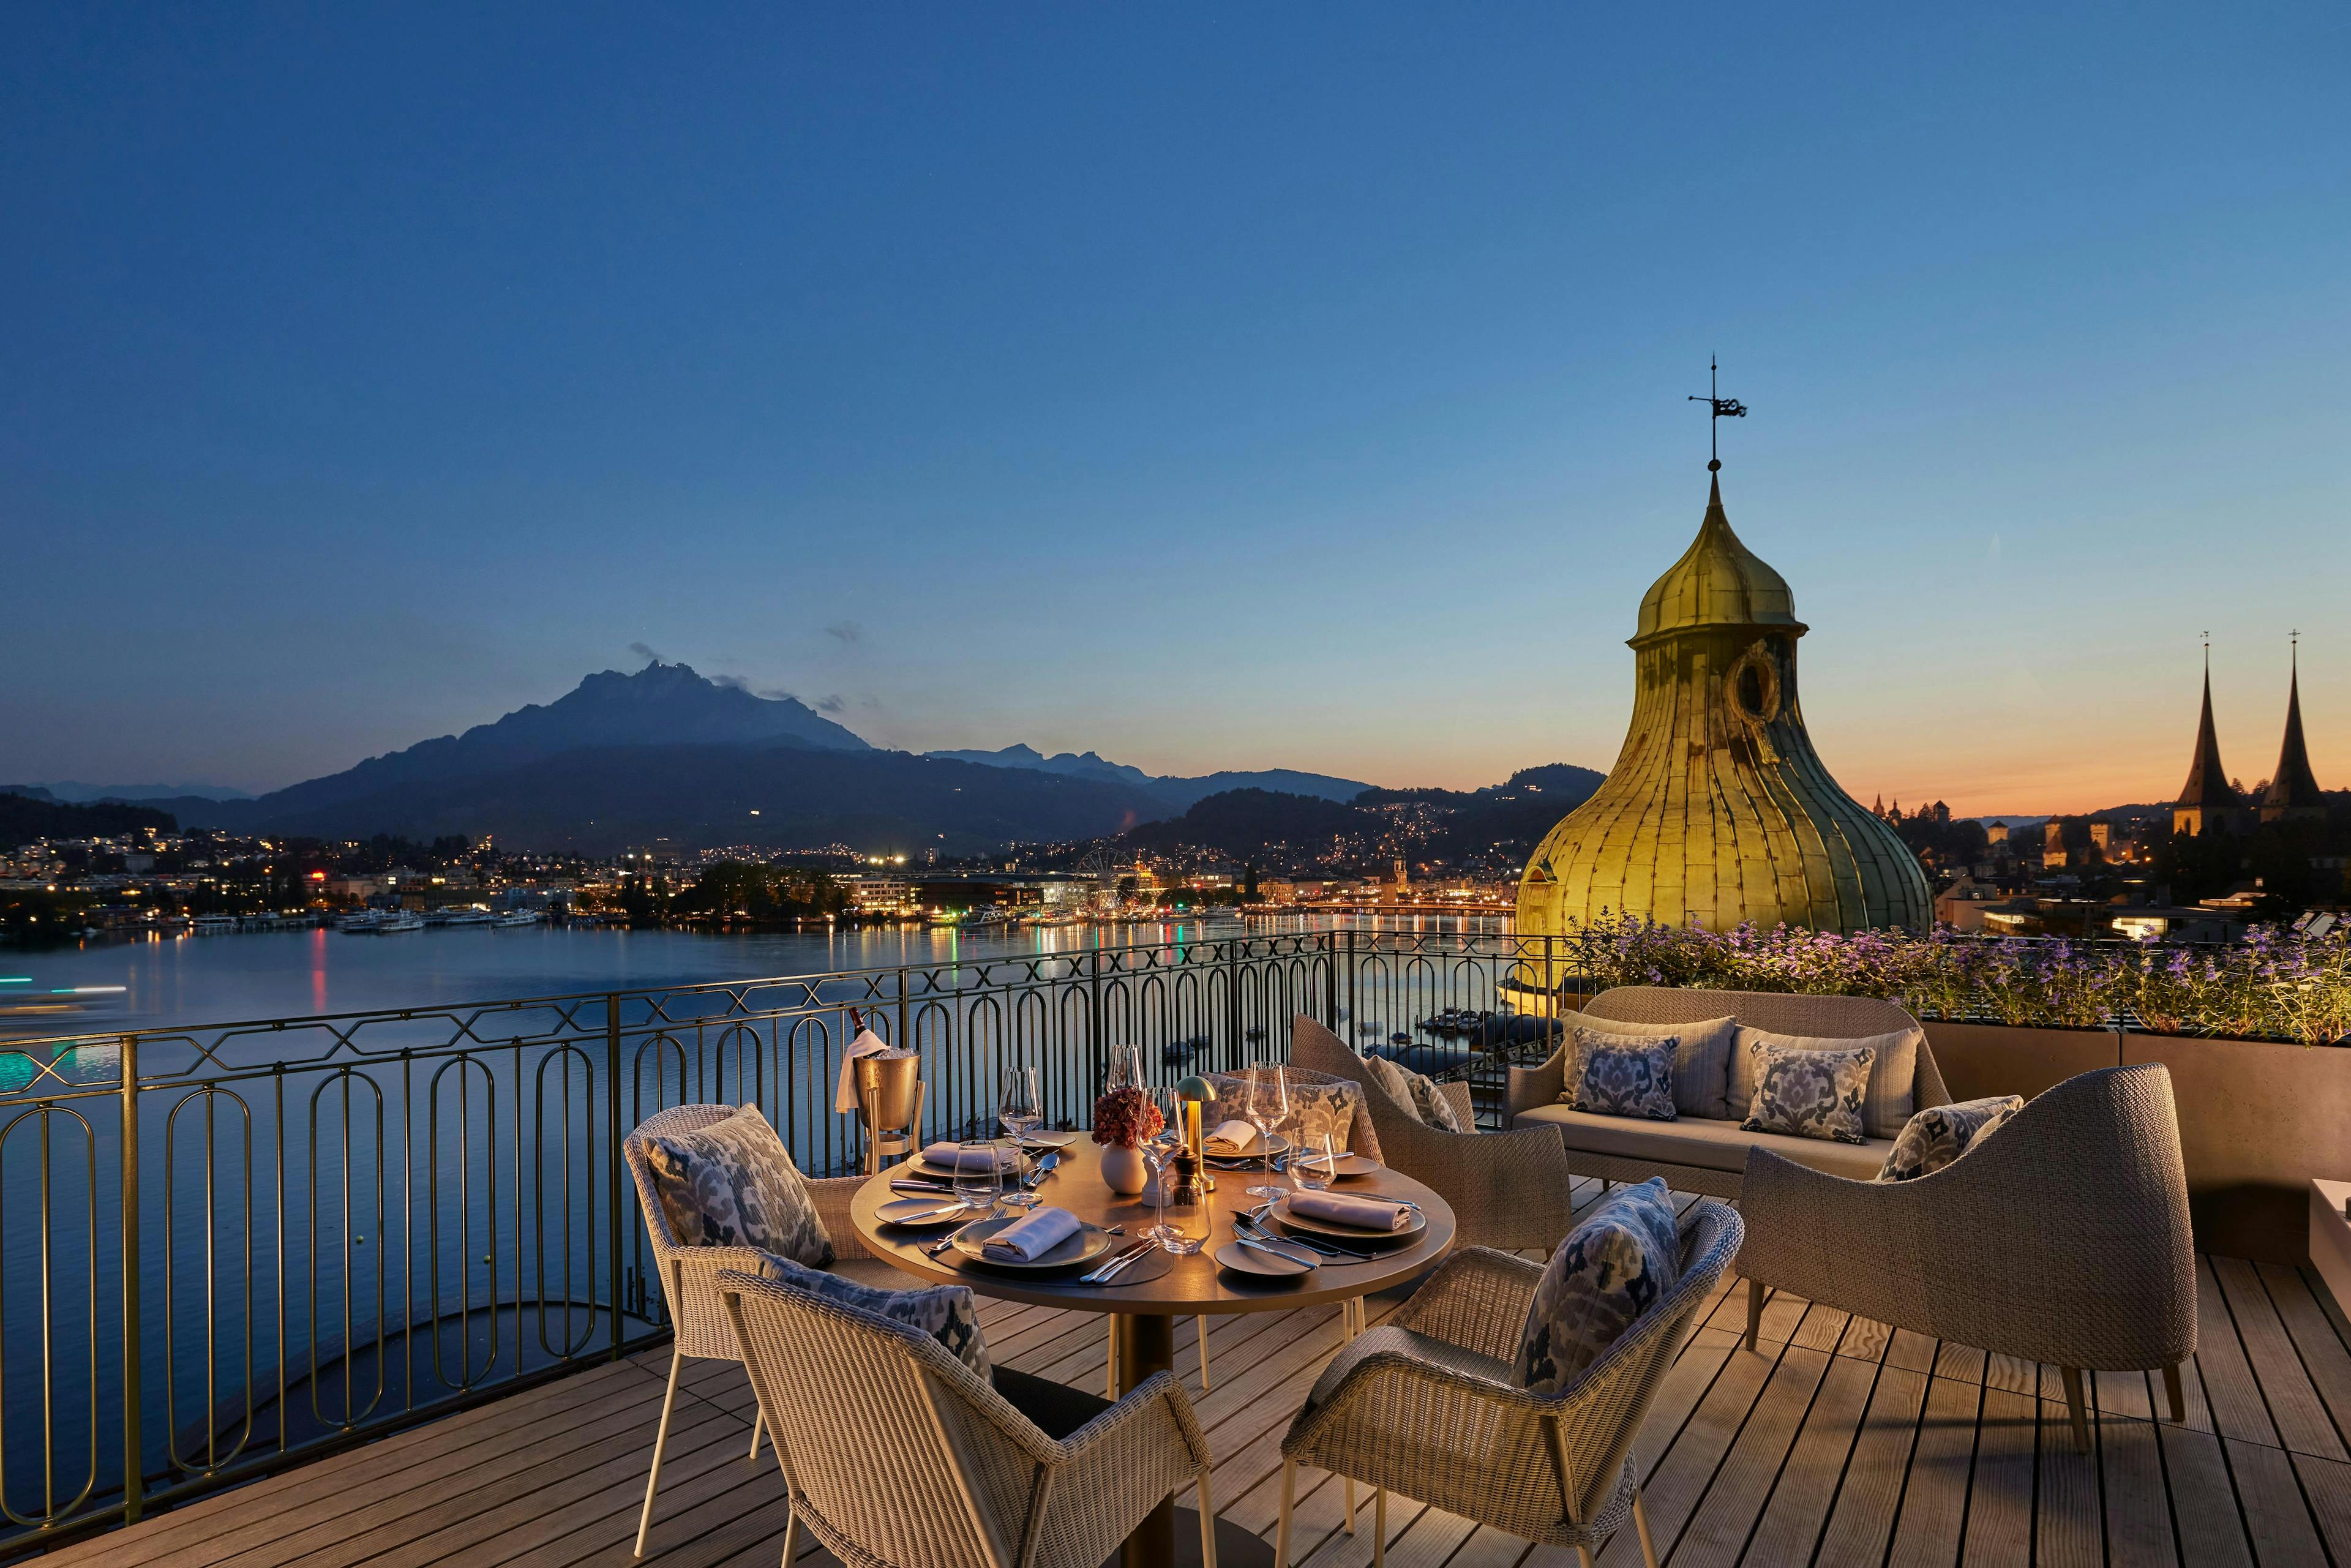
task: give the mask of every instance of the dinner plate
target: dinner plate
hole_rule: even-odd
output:
[[[1226,1243],[1214,1253],[1215,1260],[1222,1267],[1237,1272],[1266,1278],[1290,1279],[1310,1272],[1319,1265],[1320,1260],[1310,1256],[1295,1260],[1286,1254],[1279,1256],[1233,1241]]]
[[[1279,1133],[1268,1136],[1265,1148],[1254,1148],[1247,1153],[1235,1155],[1211,1154],[1205,1156],[1210,1165],[1261,1164],[1269,1151],[1277,1157],[1288,1153],[1291,1146],[1289,1141]]]
[[[1060,1149],[1067,1148],[1075,1143],[1081,1134],[1075,1132],[1054,1130],[1038,1130],[1023,1135],[1019,1141],[1024,1147]]]
[[[913,1168],[919,1174],[936,1179],[952,1181],[956,1173],[954,1166],[935,1164],[917,1152],[912,1162]],[[1014,1168],[1014,1153],[1008,1146],[1000,1150],[998,1166],[999,1172],[1008,1172]]]
[[[1380,1163],[1356,1153],[1349,1152],[1337,1155],[1335,1177],[1342,1180],[1370,1176],[1384,1168]],[[1298,1155],[1293,1160],[1293,1165],[1302,1165],[1314,1168],[1320,1168],[1323,1158],[1318,1155]]]
[[[956,1224],[969,1218],[974,1211],[955,1201],[951,1194],[943,1194],[936,1197],[916,1197],[897,1199],[879,1206],[874,1216],[880,1223],[913,1228],[931,1228]]]
[[[1426,1217],[1417,1208],[1408,1211],[1406,1226],[1397,1230],[1379,1230],[1298,1216],[1290,1211],[1291,1198],[1285,1195],[1271,1205],[1271,1215],[1287,1226],[1314,1235],[1355,1241],[1371,1240],[1403,1241],[1416,1236],[1426,1228]]]
[[[982,1250],[985,1241],[1026,1216],[1012,1216],[981,1220],[965,1228],[954,1239],[955,1249],[987,1268],[1026,1271],[1052,1270],[1087,1262],[1109,1251],[1113,1239],[1102,1228],[1081,1221],[1080,1230],[1032,1262],[986,1255]]]

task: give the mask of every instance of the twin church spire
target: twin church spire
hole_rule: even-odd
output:
[[[2172,812],[2175,833],[2247,832],[2257,823],[2324,818],[2325,800],[2308,760],[2298,695],[2298,637],[2296,633],[2290,670],[2289,698],[2280,758],[2268,785],[2258,800],[2243,797],[2232,787],[2220,756],[2211,700],[2209,635],[2206,642],[2201,713],[2189,774]]]

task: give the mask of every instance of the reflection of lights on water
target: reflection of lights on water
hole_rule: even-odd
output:
[[[119,985],[110,986],[87,986],[50,988],[49,995],[88,995],[120,994],[127,991],[127,987]]]

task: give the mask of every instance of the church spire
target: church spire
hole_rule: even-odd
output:
[[[2298,633],[2291,633],[2289,702],[2280,758],[2259,810],[2262,821],[2323,817],[2325,804],[2307,758],[2298,697]]]
[[[2209,632],[2204,646],[2205,664],[2200,720],[2189,774],[2174,808],[2174,831],[2194,834],[2239,827],[2243,806],[2231,788],[2219,753],[2210,692]]]

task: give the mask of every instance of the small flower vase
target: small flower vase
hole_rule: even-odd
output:
[[[1128,1197],[1139,1196],[1147,1186],[1148,1175],[1147,1166],[1140,1150],[1133,1146],[1110,1145],[1103,1148],[1101,1163],[1102,1175],[1106,1185],[1113,1192]]]

